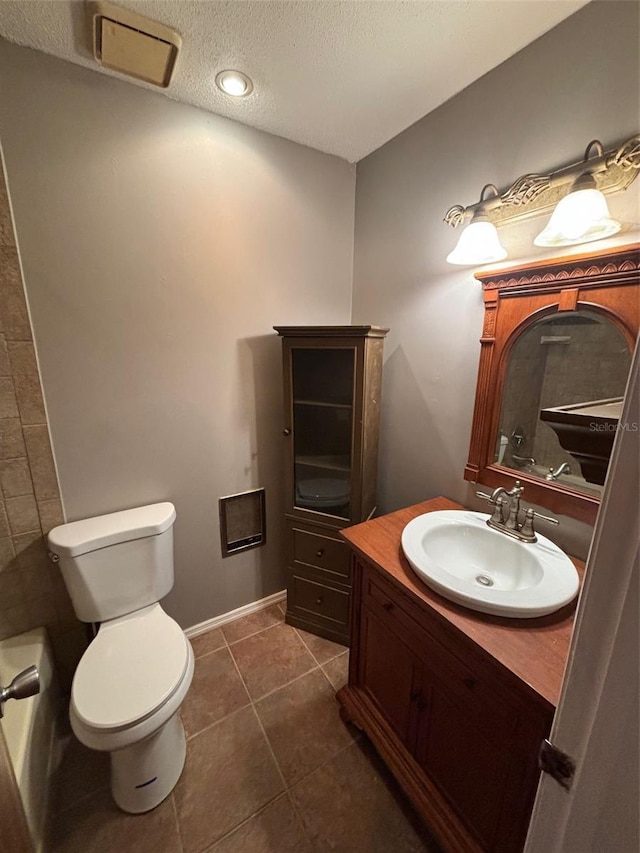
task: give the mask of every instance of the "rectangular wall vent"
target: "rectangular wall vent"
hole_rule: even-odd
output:
[[[222,556],[224,557],[265,544],[266,536],[265,488],[261,488],[238,494],[219,498],[220,528]]]
[[[169,85],[181,43],[180,36],[170,28],[104,0],[91,3],[89,7],[93,22],[93,46],[95,59],[105,67],[162,87]]]

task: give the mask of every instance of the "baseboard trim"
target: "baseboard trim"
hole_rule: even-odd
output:
[[[286,600],[286,590],[282,590],[264,598],[250,603],[185,629],[184,633],[190,638],[195,637],[240,618],[267,608],[282,601]]]

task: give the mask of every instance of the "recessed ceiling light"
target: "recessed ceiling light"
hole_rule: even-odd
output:
[[[217,87],[225,94],[235,97],[241,97],[249,95],[253,89],[253,84],[249,77],[240,71],[232,70],[225,70],[218,73],[215,79]]]

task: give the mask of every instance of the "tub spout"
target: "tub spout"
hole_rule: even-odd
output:
[[[7,688],[0,687],[0,719],[4,714],[4,703],[10,699],[23,699],[40,693],[40,678],[37,666],[31,666],[15,676]]]

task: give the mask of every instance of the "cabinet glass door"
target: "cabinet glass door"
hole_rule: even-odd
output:
[[[355,348],[327,348],[293,347],[291,351],[292,365],[294,461],[294,507],[346,519],[350,517],[355,354]]]

